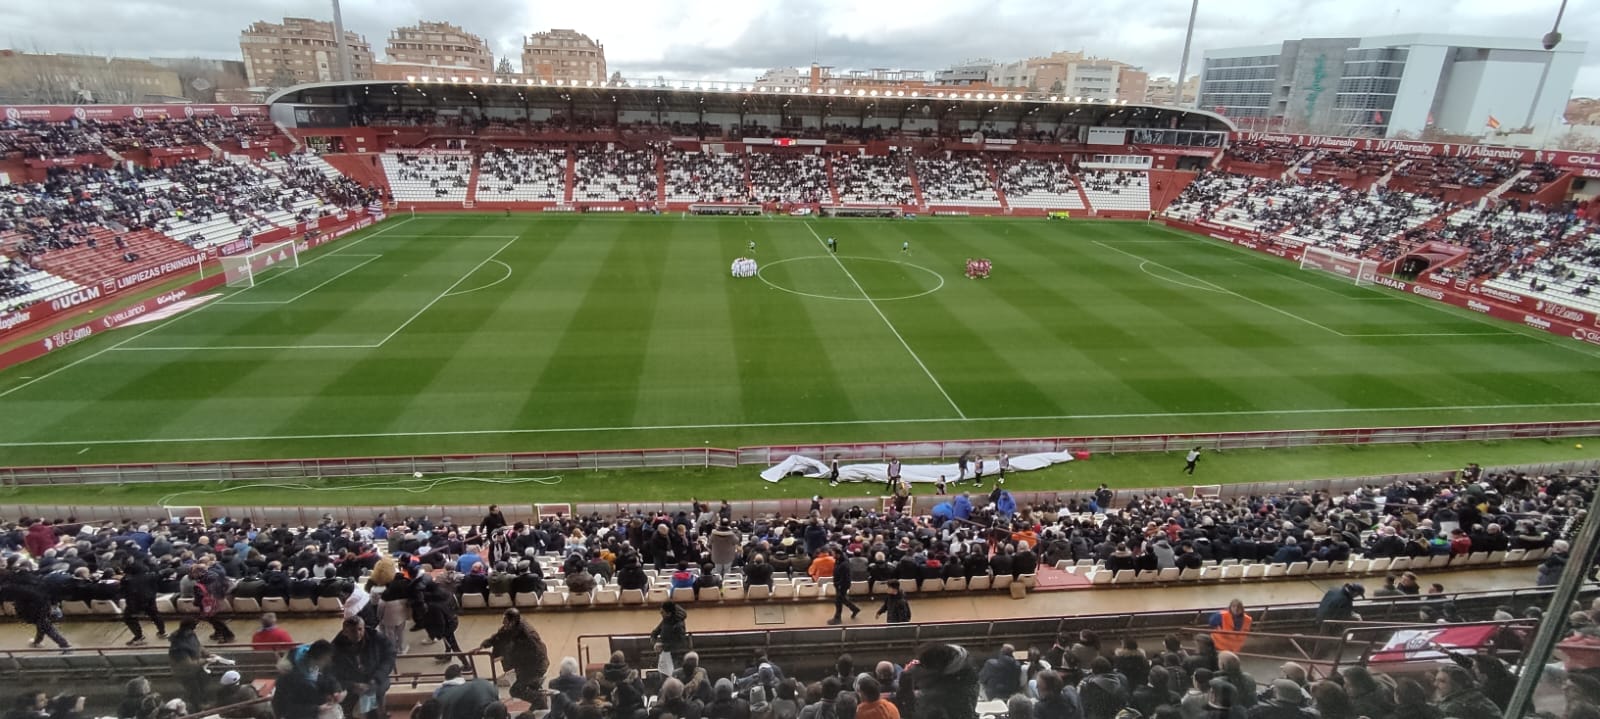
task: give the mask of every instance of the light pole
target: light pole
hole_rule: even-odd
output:
[[[347,81],[354,79],[351,59],[348,48],[345,42],[340,0],[332,0],[332,17],[334,36],[337,53],[337,59],[340,69],[340,80]]]
[[[1562,35],[1559,31],[1560,23],[1564,15],[1567,0],[1562,0],[1558,10],[1552,30],[1543,36],[1541,42],[1548,55],[1542,67],[1540,76],[1523,126],[1532,128],[1537,110],[1537,105],[1541,98],[1554,57],[1554,50],[1562,40]]]
[[[1185,36],[1173,104],[1178,107],[1184,107],[1183,96],[1187,70],[1191,49],[1192,40],[1198,8],[1199,0],[1192,0],[1192,5]],[[1196,101],[1198,102],[1199,92],[1198,86]]]

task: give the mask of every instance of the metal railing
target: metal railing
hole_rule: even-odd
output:
[[[690,648],[700,654],[703,665],[742,663],[759,651],[781,665],[822,657],[831,662],[838,653],[849,651],[860,663],[877,652],[897,651],[897,657],[929,640],[983,647],[1012,643],[1018,646],[1045,645],[1056,637],[1089,628],[1103,636],[1144,637],[1213,631],[1204,625],[1220,607],[979,621],[957,621],[891,625],[872,625],[695,632],[689,635]],[[1441,601],[1450,601],[1465,615],[1490,615],[1497,605],[1544,606],[1553,591],[1553,587],[1525,587],[1521,588],[1451,592],[1426,598],[1365,600],[1357,605],[1364,623],[1385,622],[1415,624],[1420,608]],[[588,666],[593,660],[621,650],[632,662],[653,666],[655,651],[649,635],[580,635],[577,639],[580,659]],[[1316,602],[1248,607],[1256,622],[1251,637],[1264,636],[1273,630],[1317,629]],[[1600,585],[1587,585],[1580,596],[1586,601],[1600,595]]]
[[[369,521],[381,512],[392,518],[409,516],[454,517],[468,526],[487,513],[488,504],[452,504],[332,506],[265,506],[217,504],[203,507],[205,517],[249,518],[258,523],[286,523],[292,526],[316,526],[325,515],[350,523]],[[1295,491],[1345,492],[1363,486],[1384,485],[1397,480],[1437,478],[1458,468],[1442,468],[1428,471],[1290,481],[1246,482],[1198,487],[1191,485],[1117,489],[1119,493],[1170,493],[1191,496],[1215,491],[1223,500]],[[559,510],[565,514],[616,516],[621,513],[671,513],[693,509],[688,498],[694,493],[686,488],[684,500],[671,502],[591,502],[562,505],[497,502],[510,521],[533,521]],[[115,522],[130,518],[167,517],[165,507],[141,505],[93,505],[30,503],[8,504],[18,516],[74,517],[83,522]],[[810,510],[810,498],[777,500],[729,500],[734,516],[805,516]],[[1486,472],[1520,471],[1535,476],[1559,471],[1576,474],[1600,471],[1600,460],[1575,460],[1485,467]],[[1086,500],[1092,493],[1091,488],[1053,491],[1011,492],[1019,504],[1062,503],[1072,499]],[[823,498],[823,511],[836,507],[876,507],[882,503],[882,496]],[[974,494],[973,501],[981,505],[987,497]],[[914,494],[913,502],[924,502],[928,497]]]
[[[1321,446],[1579,437],[1600,436],[1600,421],[1529,423],[1098,436],[758,446],[729,449],[711,447],[375,457],[8,467],[0,467],[0,486],[235,480],[264,480],[317,477],[399,476],[420,472],[433,475],[480,474],[651,468],[725,467],[774,464],[793,454],[838,457],[847,461],[880,461],[892,455],[906,459],[948,459],[970,452],[985,454],[1084,451],[1095,453],[1168,452],[1199,445],[1213,451]]]

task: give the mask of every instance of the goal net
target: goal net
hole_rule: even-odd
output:
[[[219,258],[226,277],[226,286],[231,287],[254,287],[259,275],[271,268],[299,268],[298,252],[295,241],[285,241],[259,248],[247,253]]]
[[[1352,280],[1356,285],[1368,285],[1374,283],[1378,269],[1378,263],[1373,260],[1350,256],[1319,247],[1308,247],[1301,257],[1301,270],[1316,270],[1332,274]]]

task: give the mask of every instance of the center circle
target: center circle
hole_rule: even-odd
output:
[[[878,302],[914,299],[936,292],[945,285],[945,277],[936,271],[920,265],[893,259],[856,256],[819,255],[783,259],[762,265],[755,276],[771,288],[800,296],[841,301],[873,301]],[[768,276],[769,271],[784,264],[789,266],[774,275],[785,275],[775,279]]]

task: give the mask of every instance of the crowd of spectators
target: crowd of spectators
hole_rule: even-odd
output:
[[[705,588],[737,575],[750,587],[784,573],[865,582],[870,594],[897,594],[891,583],[1033,573],[1038,564],[1089,559],[1112,569],[1192,568],[1213,559],[1287,563],[1365,557],[1420,556],[1555,547],[1538,573],[1541,584],[1569,562],[1567,545],[1600,480],[1594,475],[1487,473],[1471,465],[1450,477],[1371,484],[1345,493],[1293,492],[1233,499],[1199,499],[1160,493],[1116,494],[1104,486],[1087,497],[1016,507],[997,486],[988,497],[954,494],[922,516],[815,503],[808,515],[736,517],[727,502],[671,512],[543,518],[533,523],[513,523],[495,509],[472,525],[419,516],[342,523],[329,516],[310,527],[260,526],[246,519],[222,518],[204,526],[171,521],[91,523],[26,519],[0,527],[0,596],[39,628],[38,639],[56,638],[51,619],[34,611],[55,601],[123,599],[130,608],[148,607],[161,592],[195,599],[216,641],[228,642],[234,632],[204,609],[209,597],[331,598],[367,629],[352,633],[380,637],[396,654],[407,651],[407,623],[413,623],[450,654],[463,651],[455,635],[458,599],[470,593],[544,593],[558,581],[571,593],[603,585],[635,590],[648,586],[647,568],[672,571],[672,587]],[[1076,707],[1082,716],[1111,718],[1126,705],[1152,712],[1208,703],[1222,709],[1289,702],[1320,709],[1346,702],[1414,702],[1417,689],[1397,685],[1376,694],[1367,676],[1314,687],[1287,673],[1262,696],[1231,655],[1201,643],[1193,656],[1174,643],[1149,651],[1132,642],[1102,646],[1090,632],[1018,655],[1010,646],[981,659],[949,644],[923,647],[914,665],[873,667],[874,687],[847,671],[810,687],[786,681],[781,669],[761,660],[726,681],[706,678],[673,632],[682,632],[682,609],[663,607],[669,636],[661,641],[681,686],[664,682],[658,703],[719,702],[870,703],[880,696],[915,716],[964,716],[983,697],[1009,702],[1016,717]],[[565,671],[552,682],[571,705],[555,704],[578,716],[635,717],[644,697],[638,671],[616,657],[596,683]],[[1442,703],[1480,686],[1484,677],[1447,670],[1436,695]],[[141,644],[144,611],[123,614]],[[508,616],[505,628],[515,638],[520,621]],[[1281,679],[1298,680],[1296,695]]]
[[[480,156],[477,195],[480,200],[542,201],[563,199],[567,154],[564,149],[490,149]]]
[[[573,199],[580,202],[587,200],[655,203],[658,198],[658,186],[656,166],[656,155],[653,151],[609,149],[602,147],[587,147],[577,150]]]
[[[665,154],[666,180],[666,196],[668,201],[687,202],[747,203],[752,201],[742,155],[730,153],[672,151]]]
[[[1239,140],[1230,144],[1227,150],[1227,155],[1230,159],[1253,164],[1274,164],[1288,166],[1296,163],[1315,152],[1313,149],[1293,144],[1262,141]]]
[[[186,160],[158,168],[133,166],[50,168],[43,182],[12,184],[0,199],[0,242],[9,254],[28,264],[50,251],[85,246],[98,251],[129,254],[121,235],[140,230],[155,230],[197,246],[272,227],[263,213],[284,213],[298,220],[341,207],[363,206],[377,197],[377,191],[336,175],[328,175],[307,156],[286,155],[282,172],[276,174],[254,164],[207,160]],[[228,236],[201,236],[197,229],[215,219],[226,219]]]
[[[833,178],[841,203],[913,205],[916,199],[910,175],[908,154],[896,151],[884,156],[870,156],[848,153],[837,154],[833,158]]]
[[[1409,157],[1395,169],[1395,176],[1408,178],[1428,186],[1454,186],[1476,188],[1492,187],[1510,178],[1520,170],[1520,163],[1514,160],[1503,160],[1491,158],[1471,158],[1427,155]]]
[[[752,193],[761,201],[779,203],[819,203],[832,201],[828,182],[826,162],[821,155],[807,153],[756,153],[749,155],[749,174]]]
[[[1065,197],[1077,199],[1078,191],[1077,181],[1072,177],[1070,167],[1060,159],[1012,158],[999,166],[999,185],[1012,205],[1016,205],[1030,197],[1037,195],[1048,197]],[[1080,201],[1073,204],[1081,207]]]
[[[1080,173],[1085,187],[1100,192],[1118,194],[1124,189],[1128,189],[1137,185],[1139,180],[1147,173],[1100,169],[1102,170],[1084,170]]]
[[[43,159],[100,154],[107,148],[118,151],[203,145],[231,140],[243,143],[271,137],[277,130],[263,117],[236,118],[212,116],[180,119],[162,118],[151,119],[135,118],[113,121],[77,120],[61,123],[32,120],[9,120],[0,122],[0,159],[12,155]]]
[[[944,157],[917,157],[915,165],[925,204],[965,204],[998,206],[998,200],[985,158],[979,155],[963,154]]]

